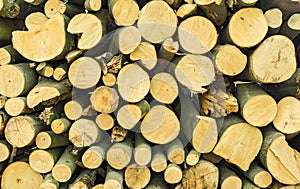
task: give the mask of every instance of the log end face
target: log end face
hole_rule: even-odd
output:
[[[235,176],[231,176],[229,177],[225,180],[223,181],[221,185],[221,189],[241,189],[242,187],[242,181],[239,177]]]
[[[59,182],[66,182],[71,178],[72,174],[72,170],[67,165],[59,164],[57,165],[55,165],[52,170],[52,174],[53,178]]]
[[[51,171],[54,165],[55,164],[54,159],[52,155],[46,151],[42,150],[36,150],[32,152],[29,157],[29,164],[31,168],[35,171],[39,173],[47,173]]]
[[[0,79],[1,83],[0,88],[0,94],[1,94],[7,97],[15,97],[21,95],[25,89],[25,78],[24,73],[16,67],[12,65],[5,65],[0,67]]]
[[[271,185],[273,179],[272,178],[272,177],[269,172],[265,171],[263,171],[259,173],[254,177],[254,181],[255,185],[259,186],[261,188],[266,188]]]

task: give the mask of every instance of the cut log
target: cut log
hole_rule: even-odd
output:
[[[139,12],[139,8],[137,3],[133,0],[129,0],[125,1],[121,0],[108,0],[108,4],[109,10],[113,17],[115,22],[118,26],[129,26],[134,24],[138,18]]]
[[[104,189],[104,184],[98,184],[94,186],[93,185],[92,189]]]
[[[213,164],[207,161],[201,160],[199,163],[185,170],[183,174],[182,184],[183,188],[208,188],[215,189],[218,187],[219,173],[218,168]]]
[[[235,11],[243,8],[250,7],[254,6],[258,1],[259,0],[228,0],[227,4],[229,7],[231,9]]]
[[[74,61],[71,65],[68,72],[68,77],[73,86],[74,86],[80,89],[86,89],[90,88],[94,86],[99,82],[101,75],[101,67],[99,63],[94,59],[90,57],[81,57]]]
[[[48,19],[46,15],[44,13],[40,12],[34,12],[30,14],[26,17],[25,21],[25,25],[28,30],[33,30],[38,28],[38,26],[44,24]]]
[[[242,119],[234,115],[230,115],[224,118],[224,122],[221,129],[221,136],[218,142],[213,151],[213,153],[222,157],[227,161],[236,165],[244,171],[246,171],[249,169],[250,165],[258,153],[261,147],[263,141],[263,137],[261,131],[257,128],[244,122]]]
[[[84,11],[83,7],[78,6],[73,4],[67,3],[62,2],[64,1],[56,0],[47,0],[47,1],[44,6],[44,10],[45,14],[48,18],[52,18],[57,13],[66,15],[71,18],[80,13],[83,13]]]
[[[97,112],[104,113],[111,113],[115,111],[118,107],[119,101],[119,96],[116,90],[113,88],[108,87],[104,86],[99,86],[101,87],[96,88],[92,94],[90,100],[93,107]]]
[[[7,114],[9,114],[11,116],[17,116],[24,113],[30,113],[34,112],[34,109],[29,109],[27,106],[26,101],[26,97],[14,97],[9,99],[8,99],[5,105],[5,108],[4,108]],[[36,110],[40,110],[42,108],[40,107],[36,107]]]
[[[168,73],[164,73],[163,72],[155,74],[151,80],[150,85],[150,92],[153,98],[158,101],[165,104],[170,104],[174,102],[174,101],[177,97],[179,92],[178,91],[178,86],[176,81],[172,75]]]
[[[183,18],[184,19],[188,17],[196,14],[197,12],[197,4],[184,4],[180,6],[177,11],[176,14],[179,18]]]
[[[0,7],[0,16],[6,18],[14,18],[18,16],[20,12],[20,6],[15,1],[9,0],[1,0]]]
[[[274,8],[267,10],[264,14],[264,15],[267,21],[269,28],[268,35],[270,35],[277,34],[279,31],[283,21],[282,18],[283,15],[280,9],[276,8]]]
[[[178,165],[174,164],[169,164],[165,171],[164,172],[164,179],[167,183],[171,184],[175,184],[180,182],[182,179],[182,170]]]
[[[278,107],[278,111],[274,120],[273,119],[273,124],[276,129],[281,132],[285,134],[295,134],[299,133],[300,129],[300,116],[299,118],[300,112],[300,101],[294,97],[288,96],[289,97],[285,97],[280,100],[277,106]]]
[[[102,5],[102,0],[85,0],[84,5],[85,9],[89,11],[99,11],[101,9]]]
[[[44,150],[36,150],[32,152],[31,153],[29,156],[29,164],[31,168],[35,171],[39,173],[46,173],[50,172],[55,164],[56,160],[57,161],[64,150],[63,148],[52,148],[54,149]]]
[[[142,68],[135,64],[128,64],[120,70],[120,71],[117,78],[118,87],[118,91],[119,91],[121,97],[125,100],[132,103],[141,101],[148,93],[150,88],[150,82],[149,75]]]
[[[0,65],[2,66],[8,64],[16,63],[26,60],[11,46],[13,45],[8,45],[6,46],[5,46],[1,48],[0,49]]]
[[[275,100],[278,101],[287,96],[293,96],[297,98],[298,99],[300,99],[300,69],[298,68],[291,78],[284,82],[277,84],[266,84],[262,85],[262,87],[268,94],[272,95]]]
[[[290,39],[282,35],[273,35],[262,42],[256,49],[250,57],[249,61],[250,77],[252,76],[255,81],[262,83],[280,83],[287,80],[292,77],[296,70],[296,66],[295,49],[294,45]]]
[[[239,104],[240,113],[247,122],[253,126],[262,127],[266,126],[273,121],[277,113],[277,106],[276,101],[261,88],[255,83],[244,83],[242,84],[238,84],[237,87],[236,97],[237,97]]]
[[[122,189],[123,187],[123,171],[117,170],[114,169],[108,166],[106,174],[105,181],[103,189]]]
[[[101,139],[101,133],[97,126],[95,122],[87,119],[79,119],[73,123],[69,131],[69,140],[73,143],[75,147],[86,147],[96,143],[100,141]]]
[[[225,0],[214,0],[210,1],[204,0],[194,0],[194,1],[203,11],[209,19],[219,26],[224,24],[226,20],[228,14],[226,5]]]
[[[3,42],[7,43],[6,45],[10,44],[11,42],[10,43],[12,36],[12,32],[16,30],[22,30],[24,27],[24,21],[18,20],[14,20],[0,19],[0,25],[1,29],[0,36],[0,41]]]
[[[12,34],[12,40],[13,46],[21,55],[27,59],[34,61],[41,62],[49,60],[58,59],[62,59],[66,53],[68,51],[74,48],[74,41],[71,35],[66,34],[65,29],[65,23],[64,16],[60,14],[57,14],[51,18],[44,23],[38,26],[34,29],[27,31],[14,31]]]
[[[75,155],[72,152],[73,146],[69,145],[71,146],[68,146],[58,160],[54,166],[52,170],[52,177],[59,182],[67,182],[71,177],[75,171],[77,167],[76,162],[77,161],[80,159],[80,155],[79,154]]]
[[[43,181],[39,187],[39,189],[58,189],[59,187],[59,182],[58,182],[53,178],[51,173],[50,173],[45,176]]]
[[[125,141],[113,144],[108,150],[106,154],[106,159],[108,163],[111,167],[115,169],[120,170],[124,168],[130,163],[132,156],[132,142],[131,137],[127,137]]]
[[[97,169],[102,163],[105,159],[106,152],[109,146],[107,143],[102,142],[100,143],[92,146],[87,149],[82,156],[82,162],[85,167],[89,169]]]
[[[70,33],[75,34],[81,34],[79,40],[78,38],[78,42],[77,47],[80,49],[90,49],[96,46],[100,41],[102,37],[103,32],[101,20],[96,16],[92,14],[88,14],[82,13],[74,16],[70,21],[68,25],[67,31]]]
[[[281,28],[279,33],[288,37],[292,40],[297,37],[298,34],[300,34],[300,15],[299,13],[295,13],[285,22]]]
[[[168,38],[172,37],[176,30],[178,21],[176,15],[169,5],[166,2],[162,1],[150,1],[141,9],[140,16],[138,20],[137,25],[141,32],[142,37],[146,40],[151,43],[160,43],[167,39]]]
[[[174,41],[173,38],[167,38],[162,44],[158,52],[157,58],[168,61],[171,61],[176,53],[177,53],[179,49],[179,45],[178,41]]]
[[[218,164],[218,165],[220,177],[219,181],[219,185],[221,189],[241,189],[242,187],[242,180],[237,176],[235,172],[229,169],[224,163],[222,163]]]
[[[192,166],[196,165],[199,161],[201,156],[201,153],[197,152],[197,151],[193,149],[191,150],[187,153],[185,161],[187,165]]]
[[[60,81],[66,78],[67,76],[68,71],[69,67],[70,66],[66,63],[62,63],[64,64],[61,64],[54,69],[53,77],[56,81]]]
[[[116,84],[117,78],[115,74],[111,73],[108,73],[102,76],[102,78],[103,84],[108,87],[112,87]]]
[[[259,189],[259,187],[258,187],[251,182],[247,179],[243,177],[242,180],[243,185],[242,188],[245,189]]]
[[[40,131],[47,129],[43,123],[39,120],[36,118],[32,116],[16,116],[18,117],[13,117],[8,121],[4,131],[5,137],[8,142],[13,146],[19,148],[21,148],[33,144],[35,137]]]
[[[215,63],[217,70],[221,72],[223,74],[230,76],[234,76],[240,74],[245,68],[247,64],[247,56],[240,51],[237,47],[233,45],[228,44],[226,45],[221,45],[217,46],[214,50],[215,59]]]
[[[164,146],[168,160],[172,163],[177,164],[182,164],[184,162],[185,158],[185,151],[182,143],[180,139],[177,138]]]
[[[1,188],[4,189],[9,189],[13,188],[15,189],[34,188],[38,188],[42,182],[43,180],[43,176],[38,173],[31,169],[31,168],[28,163],[24,162],[17,161],[7,166],[2,175],[1,184]]]
[[[146,166],[142,166],[135,164],[133,164],[126,167],[124,175],[125,182],[128,187],[131,188],[145,188],[150,181],[151,175],[149,168]]]
[[[85,52],[84,50],[76,49],[74,50],[73,50],[69,52],[65,55],[65,60],[66,58],[67,63],[73,63],[73,61],[74,61],[80,57],[83,56],[84,52]]]
[[[56,134],[60,134],[65,132],[68,131],[71,125],[70,119],[69,121],[67,118],[61,117],[63,118],[55,119],[56,120],[52,121],[51,126],[51,130]]]
[[[194,92],[203,92],[203,86],[207,86],[208,85],[213,81],[215,76],[214,72],[214,67],[212,62],[209,58],[205,56],[199,55],[188,54],[176,60],[174,60],[177,64],[175,70],[175,74],[176,78],[181,84],[189,89]]]
[[[128,133],[128,130],[120,126],[117,125],[112,128],[111,137],[113,141],[119,142],[124,141]]]
[[[264,166],[265,166],[275,179],[284,184],[293,185],[300,184],[300,156],[299,152],[291,148],[286,141],[284,135],[280,133],[275,131],[272,127],[263,128],[264,140],[260,153],[260,159]]]
[[[43,62],[39,64],[38,65],[36,68],[37,73],[42,76],[48,78],[53,76],[54,71],[53,67],[49,64],[45,62]]]
[[[81,102],[80,99],[76,100],[76,99],[69,101],[65,104],[64,108],[64,112],[67,118],[71,120],[76,120],[80,118],[82,116],[84,107],[82,106],[85,106],[85,103]]]
[[[272,177],[269,172],[268,172],[258,165],[258,163],[254,162],[253,162],[250,167],[248,171],[244,172],[244,175],[253,183],[260,188],[266,188],[270,186],[272,182]]]
[[[156,66],[157,62],[157,57],[155,47],[151,43],[145,42],[143,42],[139,44],[131,54],[130,52],[130,59],[134,61],[140,60],[142,66],[149,70],[151,70]]]
[[[97,116],[95,121],[98,127],[103,130],[109,130],[115,125],[115,121],[113,117],[111,115],[107,114],[101,114],[97,115]]]
[[[4,162],[5,161],[9,158],[12,151],[12,146],[5,140],[0,140],[0,162]]]
[[[178,34],[179,42],[182,48],[189,53],[196,54],[203,54],[208,52],[209,51],[216,45],[218,36],[217,31],[215,27],[211,21],[204,17],[200,16],[194,16],[189,18],[188,18],[181,22],[178,28]]]
[[[38,148],[41,149],[46,149],[58,147],[63,147],[68,145],[69,144],[68,137],[66,133],[58,135],[51,131],[44,131],[39,133],[38,133],[36,137],[35,142]]]
[[[142,117],[144,117],[147,112],[149,112],[150,108],[150,106],[146,100],[143,100],[139,102],[134,104],[126,104],[120,108],[116,115],[118,123],[124,128],[129,130],[134,128],[138,123]]]
[[[240,47],[244,48],[248,48],[253,47],[258,44],[263,40],[267,33],[268,29],[268,24],[266,18],[265,18],[262,10],[257,8],[243,8],[234,14],[231,18],[227,27],[223,33],[222,34],[221,38],[223,42],[231,42]]]
[[[46,125],[51,125],[52,121],[60,117],[60,114],[63,112],[64,102],[62,102],[50,107],[46,107],[39,115],[39,119],[43,121]]]
[[[167,163],[167,159],[165,155],[162,150],[163,149],[158,148],[154,153],[153,151],[153,154],[150,166],[151,166],[151,169],[155,172],[162,172],[166,169],[168,164]]]
[[[2,84],[0,86],[0,94],[5,96],[8,97],[14,97],[18,96],[23,95],[29,92],[30,88],[31,90],[37,82],[37,77],[35,71],[26,63],[22,63],[18,64],[10,65],[5,65],[0,67],[0,79]]]
[[[136,133],[135,136],[135,146],[133,154],[134,160],[136,164],[141,166],[145,166],[149,164],[152,158],[152,152],[150,144],[144,139],[140,133]]]
[[[180,128],[180,124],[178,119],[173,111],[166,107],[162,105],[157,105],[153,107],[152,107],[148,113],[145,116],[141,124],[141,132],[144,137],[149,141],[156,144],[165,144],[170,142],[176,138],[179,134]]]
[[[57,82],[51,79],[43,79],[38,82],[38,84],[28,93],[27,98],[27,104],[29,108],[33,108],[40,104],[40,103],[48,105],[52,105],[56,103],[61,100],[65,100],[67,98],[71,96],[71,85],[68,79]]]
[[[82,169],[79,174],[73,183],[69,185],[69,189],[87,189],[91,188],[94,184],[96,180],[96,173],[98,173],[94,170]]]

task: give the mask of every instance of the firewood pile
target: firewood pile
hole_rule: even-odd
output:
[[[121,0],[0,0],[0,172],[2,189],[117,189],[125,188],[169,189],[210,189],[299,188],[300,184],[300,29],[300,0]]]

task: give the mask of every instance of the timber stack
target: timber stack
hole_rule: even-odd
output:
[[[300,184],[300,0],[59,0],[0,0],[0,172],[2,189],[119,189],[123,188],[170,189],[209,189],[299,188]]]

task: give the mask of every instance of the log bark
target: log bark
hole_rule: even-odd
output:
[[[225,0],[219,0],[209,1],[209,3],[205,0],[194,0],[195,3],[201,8],[208,18],[212,21],[218,26],[223,25],[225,22],[228,14],[226,5]]]
[[[89,169],[96,169],[101,166],[101,165],[105,159],[106,153],[109,147],[109,144],[105,142],[101,142],[101,143],[93,145],[86,150],[82,156],[82,162],[85,167]]]
[[[41,103],[49,106],[54,104],[62,100],[64,100],[70,97],[71,95],[71,85],[68,79],[57,82],[51,79],[43,79],[38,82],[38,83],[27,95],[27,104],[29,108],[33,108],[40,104]]]
[[[61,117],[63,118],[59,118],[52,121],[51,126],[51,130],[56,134],[61,134],[69,130],[70,126],[71,126],[71,122],[67,118]]]
[[[4,96],[0,96],[0,110],[4,108],[5,106],[6,101],[7,103],[8,98]]]
[[[49,64],[45,62],[43,62],[39,64],[38,65],[36,68],[37,73],[42,76],[48,78],[53,76],[54,71],[53,67]]]
[[[124,181],[123,173],[124,175],[123,171],[119,170],[116,170],[108,166],[107,169],[105,180],[104,186],[103,189],[113,189],[117,188],[119,189],[123,189],[123,179]]]
[[[0,49],[0,57],[1,57],[0,61],[0,65],[2,66],[8,64],[16,63],[26,60],[11,46],[13,45],[9,45],[5,46],[1,48]]]
[[[90,88],[94,86],[99,82],[101,75],[101,67],[99,63],[93,58],[89,57],[81,57],[74,61],[71,65],[68,72],[68,77],[73,86],[80,89],[86,89]]]
[[[135,136],[135,147],[133,153],[134,160],[136,164],[141,166],[145,166],[149,164],[152,158],[152,152],[150,144],[143,137],[140,133],[136,133]]]
[[[150,43],[146,42],[141,42],[134,50],[134,51],[130,53],[130,59],[133,61],[140,61],[140,64],[144,67],[149,70],[151,70],[156,66],[157,62],[157,56],[155,48],[155,46]]]
[[[115,22],[118,26],[129,26],[134,24],[138,18],[139,8],[137,3],[133,0],[126,1],[118,0],[108,0],[108,4],[109,10],[113,17]]]
[[[132,141],[131,137],[127,137],[125,141],[113,144],[108,150],[106,154],[106,159],[108,163],[111,167],[115,169],[120,170],[126,167],[130,162],[132,157],[132,153],[133,149],[132,148]]]
[[[215,72],[214,67],[212,62],[208,57],[200,55],[188,54],[177,59],[173,60],[176,64],[175,71],[175,76],[176,78],[179,82],[181,84],[189,89],[194,92],[201,93],[203,92],[203,86],[207,86],[208,85],[213,81],[215,76]]]
[[[119,109],[116,116],[118,123],[124,128],[129,130],[134,128],[139,122],[146,114],[150,110],[150,106],[146,100],[143,100],[139,102],[134,104],[126,104]]]
[[[0,87],[0,94],[5,96],[8,97],[16,97],[21,95],[25,95],[27,93],[33,88],[37,81],[37,77],[35,71],[26,63],[21,63],[19,64],[9,65],[5,65],[0,67],[0,79],[2,83]]]
[[[32,152],[31,153],[29,156],[29,164],[31,168],[35,171],[39,173],[46,173],[50,172],[64,150],[63,148],[51,148],[53,149],[43,150],[36,150]]]
[[[244,172],[244,175],[253,183],[260,188],[266,188],[270,186],[272,182],[272,177],[269,172],[265,170],[265,169],[258,165],[258,163],[254,162],[253,162],[250,167],[248,171]]]
[[[267,33],[268,29],[268,24],[266,19],[263,14],[263,10],[256,8],[245,8],[236,12],[231,18],[228,25],[224,31],[221,35],[221,42],[223,43],[228,42],[233,43],[238,46],[242,48],[250,48],[255,46],[261,42],[263,40]],[[244,36],[249,36],[247,37]]]
[[[124,175],[124,179],[126,184],[129,188],[145,188],[150,181],[151,175],[149,168],[146,166],[142,166],[135,164],[133,164],[126,167]]]
[[[273,121],[277,113],[277,106],[276,101],[261,88],[256,84],[254,83],[242,83],[244,84],[239,84],[237,85],[237,89],[236,96],[238,100],[240,109],[240,113],[247,122],[252,125],[258,127],[262,127],[266,126]]]
[[[141,132],[144,137],[145,138],[149,141],[156,144],[165,144],[170,142],[176,138],[179,135],[180,125],[179,121],[174,112],[168,108],[162,105],[155,105],[157,106],[153,106],[150,110],[145,116],[142,122],[141,123]],[[162,117],[161,118],[160,120],[155,119],[158,117]],[[169,132],[171,130],[174,132]]]
[[[179,92],[177,83],[175,79],[171,74],[163,72],[162,72],[155,74],[152,78],[150,84],[150,92],[153,98],[158,101],[165,104],[172,104],[174,101],[178,96]]]
[[[141,9],[140,16],[138,20],[137,25],[140,30],[142,37],[147,41],[151,43],[160,43],[170,37],[175,33],[178,21],[176,15],[169,5],[165,2],[163,1],[150,1]],[[154,30],[150,28],[158,28]]]
[[[71,35],[66,33],[65,28],[65,21],[64,16],[60,14],[57,14],[51,18],[44,23],[38,26],[34,29],[27,31],[14,31],[12,34],[12,40],[13,46],[21,55],[27,59],[34,61],[39,62],[56,59],[62,59],[66,53],[74,48],[74,40]],[[56,36],[54,41],[52,36]],[[36,45],[30,45],[34,43]],[[43,36],[48,36],[46,38]]]
[[[54,166],[52,170],[52,177],[59,182],[67,182],[71,177],[75,171],[77,167],[76,162],[77,161],[80,159],[80,154],[74,155],[74,153],[72,153],[73,147],[71,144],[70,146],[68,146],[58,160]]]
[[[158,63],[164,62],[161,60],[171,61],[175,55],[178,51],[179,49],[179,45],[178,41],[176,41],[172,38],[166,38],[168,39],[164,40],[157,54],[158,60],[159,58]]]
[[[178,165],[170,163],[167,167],[165,171],[164,172],[164,179],[167,183],[171,184],[175,184],[180,182],[182,180],[182,176],[183,176],[182,170]]]
[[[70,128],[69,133],[69,140],[73,143],[75,147],[85,147],[89,146],[98,142],[102,139],[102,135],[95,122],[87,119],[80,119],[76,121],[75,121]],[[88,126],[88,127],[85,126],[89,125]]]
[[[281,132],[288,135],[292,134],[296,134],[300,132],[299,123],[300,121],[298,117],[300,108],[300,104],[299,100],[294,97],[288,96],[283,98],[279,101],[277,105],[278,109],[275,119],[273,120],[273,124],[276,129]]]
[[[164,151],[161,151],[163,150],[159,148],[154,152],[153,153],[152,159],[150,164],[152,171],[157,172],[162,172],[166,169],[168,164],[167,163],[167,159],[164,153]]]
[[[203,159],[208,161],[214,164],[217,164],[221,162],[223,158],[217,155],[212,152],[208,153],[204,153],[203,155]]]
[[[104,86],[100,86],[94,90],[90,98],[91,103],[93,108],[98,112],[103,113],[111,113],[115,111],[118,107],[119,103],[119,96],[116,90],[113,88],[108,87]]]
[[[155,174],[151,179],[151,181],[149,183],[146,187],[146,189],[167,189],[168,187],[168,186],[164,179],[163,180],[163,175]]]
[[[12,32],[18,30],[23,30],[25,26],[24,25],[24,21],[19,20],[1,19],[0,20],[0,25],[1,29],[0,36],[0,42],[2,42],[6,45],[7,45],[11,44]]]
[[[46,175],[42,183],[40,184],[39,189],[58,189],[60,184],[53,178],[51,173],[50,173]]]
[[[69,189],[86,189],[91,188],[94,184],[96,180],[96,173],[98,173],[94,170],[82,169],[79,174],[73,183],[69,185]]]
[[[213,153],[222,157],[227,161],[231,163],[236,165],[244,171],[247,171],[249,168],[251,163],[259,152],[263,141],[263,137],[261,131],[257,128],[247,123],[239,117],[234,115],[230,115],[225,118],[221,130],[221,136],[218,142],[213,151]]]
[[[115,121],[113,117],[109,114],[101,114],[97,115],[97,116],[95,121],[98,127],[103,130],[110,130],[115,125]]]
[[[34,142],[36,136],[40,131],[45,130],[48,128],[39,120],[36,118],[32,116],[16,116],[18,117],[13,117],[8,121],[6,126],[4,132],[6,139],[11,145],[15,147],[20,148],[27,146],[28,146]]]
[[[117,78],[118,88],[120,95],[123,99],[129,102],[135,103],[140,101],[146,96],[149,91],[150,87],[150,81],[148,73],[144,71],[141,67],[135,64],[129,64],[125,66],[120,70],[120,71]]]
[[[44,131],[39,133],[38,133],[36,137],[35,142],[38,148],[41,149],[47,149],[59,147],[63,147],[68,145],[69,144],[68,137],[66,133],[58,135],[51,131]]]
[[[200,16],[194,16],[189,18],[188,18],[181,22],[178,28],[178,36],[179,42],[184,51],[185,51],[192,54],[203,54],[208,52],[216,45],[218,36],[216,28],[210,20],[204,17]]]
[[[219,185],[221,189],[241,189],[242,187],[242,181],[238,175],[237,177],[237,174],[226,166],[224,163],[222,163],[218,164],[218,165],[220,177],[219,181]]]
[[[183,174],[182,184],[183,188],[205,188],[203,187],[215,189],[218,187],[219,174],[219,171],[217,167],[213,164],[207,161],[203,160],[202,159],[199,163],[185,170]]]
[[[300,162],[300,156],[299,152],[291,148],[286,141],[284,135],[276,131],[272,127],[268,127],[263,129],[264,139],[261,150],[259,155],[260,159],[264,166],[265,166],[275,179],[284,184],[291,185],[295,185],[300,183],[300,168],[299,170]]]
[[[42,182],[43,180],[43,176],[31,169],[28,163],[24,162],[16,161],[6,167],[2,175],[1,184],[1,188],[4,189],[8,189],[12,188],[16,189],[33,188],[38,188]]]
[[[247,57],[244,53],[239,50],[239,48],[234,45],[226,44],[228,45],[220,45],[214,48],[215,62],[215,63],[217,70],[221,72],[222,74],[230,76],[234,76],[240,74],[245,68],[247,64]]]

